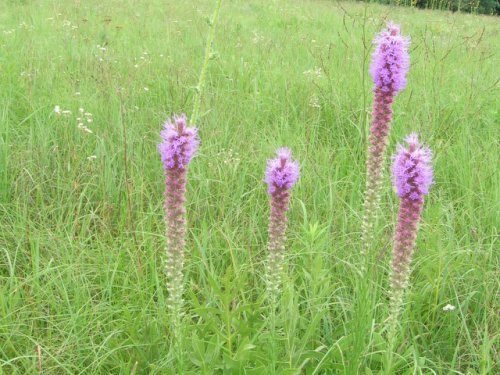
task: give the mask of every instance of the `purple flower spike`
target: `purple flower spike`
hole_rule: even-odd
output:
[[[271,209],[269,221],[269,234],[268,245],[269,253],[267,266],[268,286],[269,296],[274,300],[279,293],[281,282],[281,275],[284,259],[284,245],[286,240],[287,218],[286,213],[289,208],[290,194],[290,190],[296,183],[300,175],[300,170],[299,163],[291,159],[291,151],[287,148],[281,148],[277,150],[277,158],[268,160],[266,172],[264,181],[268,184],[268,193],[271,198]]]
[[[400,203],[395,234],[393,252],[391,279],[391,292],[390,297],[391,301],[389,325],[391,334],[394,332],[403,301],[404,292],[408,284],[411,258],[415,245],[416,238],[424,202],[424,196],[428,194],[430,186],[433,182],[433,172],[431,164],[432,151],[420,145],[416,134],[412,134],[406,138],[407,148],[399,145],[397,153],[393,158],[393,183],[400,199]]]
[[[186,230],[186,210],[184,205],[185,199],[187,176],[187,166],[198,148],[199,142],[196,127],[187,127],[187,118],[183,115],[178,117],[174,115],[173,120],[167,120],[161,133],[163,141],[158,147],[165,173],[165,201],[164,205],[167,241],[166,271],[169,309],[171,309],[174,328],[178,327],[179,319],[182,314],[183,274],[184,257]]]
[[[414,132],[405,139],[409,149],[405,149],[402,145],[398,145],[398,152],[393,158],[394,161],[392,169],[393,177],[393,183],[397,190],[397,193],[400,198],[408,198],[412,200],[418,200],[423,198],[423,196],[428,194],[429,188],[433,181],[433,172],[430,164],[432,157],[432,153],[430,149],[425,147],[421,147],[418,140],[418,137]]]
[[[175,116],[172,119],[168,119],[164,125],[164,129],[160,133],[163,140],[161,144],[158,145],[158,150],[161,156],[165,169],[169,169],[176,168],[185,169],[196,152],[199,144],[196,127],[187,127],[187,120],[185,115]]]
[[[380,198],[380,188],[382,180],[382,174],[384,163],[384,158],[390,132],[393,112],[392,105],[396,94],[406,86],[406,76],[409,66],[409,59],[408,52],[409,38],[401,36],[399,27],[389,23],[388,28],[379,34],[374,41],[377,46],[372,56],[370,71],[374,81],[374,98],[370,131],[367,164],[367,174],[362,233],[362,256],[366,255],[374,241],[374,232]],[[363,259],[365,264],[367,259]]]
[[[374,42],[376,48],[372,56],[372,62],[370,67],[370,71],[375,85],[375,89],[379,89],[384,92],[395,95],[406,87],[406,77],[409,67],[409,57],[408,50],[410,39],[401,35],[399,26],[389,22],[387,29],[383,31],[375,37]]]
[[[265,181],[269,185],[268,193],[271,195],[278,190],[287,190],[292,188],[297,181],[300,175],[300,168],[298,162],[291,160],[291,151],[287,148],[281,148],[277,150],[277,158],[268,160]]]

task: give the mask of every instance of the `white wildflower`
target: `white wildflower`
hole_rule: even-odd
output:
[[[456,307],[454,305],[448,304],[447,305],[443,307],[443,311],[447,312],[452,311],[454,311]]]
[[[309,106],[315,108],[320,108],[321,106],[319,102],[319,99],[316,97],[312,97],[309,102]]]
[[[322,69],[318,67],[313,68],[315,69],[310,69],[303,72],[304,75],[309,76],[316,76],[316,78],[321,78],[322,74]]]

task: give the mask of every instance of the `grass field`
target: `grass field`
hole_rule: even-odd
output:
[[[396,99],[389,154],[403,137],[415,130],[434,151],[435,182],[426,204],[413,264],[412,282],[398,337],[395,374],[499,374],[500,292],[498,227],[500,207],[499,138],[499,18],[330,1],[223,0],[198,121],[202,145],[189,170],[188,197],[189,236],[186,269],[186,312],[180,341],[173,341],[165,301],[163,195],[163,171],[156,148],[162,122],[172,113],[191,112],[214,1],[112,0],[19,1],[5,0],[0,5],[0,374],[374,374],[382,371],[386,344],[382,331],[388,313],[387,278],[397,204],[387,167],[374,251],[377,259],[367,281],[369,293],[360,292],[359,254],[367,137],[372,98],[369,70],[372,37],[392,19],[412,38],[408,87]],[[293,192],[287,247],[287,275],[279,313],[270,320],[265,298],[264,263],[266,256],[268,199],[263,181],[266,160],[283,144],[290,147],[301,164],[302,176]],[[442,311],[447,303],[457,307],[452,311]],[[55,106],[70,113],[56,115]]]

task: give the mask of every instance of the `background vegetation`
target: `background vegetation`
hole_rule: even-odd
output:
[[[499,15],[500,13],[500,2],[497,0],[377,0],[373,1],[371,0],[367,2],[377,2],[383,4],[398,5],[408,6],[427,9],[448,10],[453,12],[458,11],[478,14]]]
[[[358,289],[359,240],[365,170],[366,138],[371,105],[371,80],[367,73],[373,36],[392,19],[412,38],[409,86],[395,101],[395,120],[389,148],[413,130],[435,151],[435,184],[427,201],[413,265],[412,282],[397,347],[398,373],[491,374],[498,372],[499,296],[498,212],[499,208],[498,18],[359,3],[289,0],[223,1],[199,122],[202,146],[189,171],[189,248],[186,277],[188,310],[182,342],[172,342],[165,305],[163,258],[165,242],[162,205],[163,173],[156,146],[162,121],[173,112],[190,112],[213,1],[1,1],[0,15],[0,374],[211,374],[333,374],[378,373],[386,346],[380,331],[387,316],[387,273],[397,203],[387,171],[369,292]],[[288,145],[302,164],[302,177],[293,194],[288,245],[288,275],[280,313],[270,322],[264,298],[263,265],[266,253],[268,202],[263,177],[266,159],[281,145]],[[56,115],[54,106],[72,113]],[[456,307],[454,311],[442,311],[448,303]]]

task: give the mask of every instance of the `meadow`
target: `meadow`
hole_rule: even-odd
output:
[[[500,205],[499,18],[352,2],[289,0],[223,0],[197,122],[202,143],[189,167],[187,192],[188,234],[185,286],[186,314],[178,341],[171,334],[164,275],[165,229],[163,206],[164,176],[157,148],[162,123],[173,113],[191,114],[214,1],[62,0],[28,1],[0,1],[0,374],[380,374],[387,346],[382,329],[388,314],[388,275],[398,201],[390,182],[389,163],[384,170],[383,193],[368,279],[360,284],[360,240],[367,142],[373,85],[368,72],[373,38],[390,19],[401,25],[402,34],[411,36],[409,86],[394,101],[394,118],[387,159],[406,135],[415,130],[433,150],[435,182],[426,201],[395,352],[397,374],[500,374],[500,264],[498,234]],[[279,146],[290,146],[301,165],[301,177],[291,196],[285,276],[279,311],[269,318],[264,277],[269,200],[263,180],[266,162]]]

